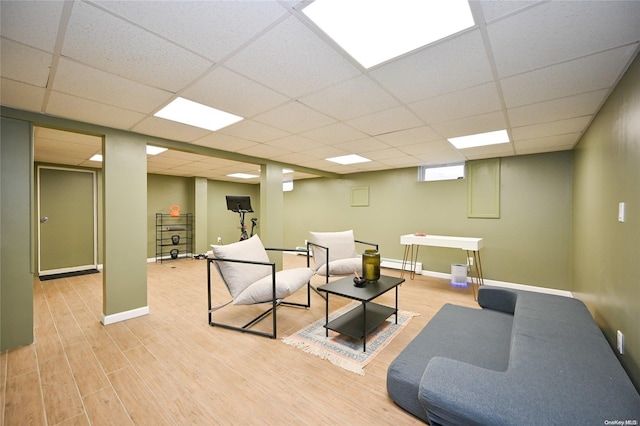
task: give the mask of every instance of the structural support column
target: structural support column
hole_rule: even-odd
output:
[[[194,238],[194,253],[206,253],[209,248],[208,245],[208,179],[199,177],[195,177],[194,186],[194,219],[195,223]]]
[[[33,211],[32,207],[33,193],[33,151],[31,123],[2,117],[0,127],[1,132],[0,143],[0,282],[0,350],[2,351],[33,343],[33,272],[34,268],[33,229]]]
[[[147,236],[145,231],[147,227],[146,157],[146,144],[141,140],[135,140],[123,133],[114,133],[108,135],[103,142],[103,206],[104,232],[103,251],[104,255],[103,292],[103,324],[108,324],[148,314],[149,310],[147,303],[147,271],[146,254]]]
[[[282,185],[283,175],[281,166],[262,164],[261,169],[260,194],[260,237],[266,247],[283,247],[284,237],[284,216],[283,211],[284,207]],[[272,261],[276,262],[276,266],[278,270],[282,269],[282,252],[272,252],[268,254]]]

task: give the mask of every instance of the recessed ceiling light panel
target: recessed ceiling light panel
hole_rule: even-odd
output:
[[[364,67],[368,68],[446,37],[473,26],[475,23],[467,0],[445,0],[441,1],[423,0],[316,0],[302,10],[308,17]]]
[[[456,149],[462,149],[506,143],[510,142],[508,134],[506,130],[500,130],[491,132],[465,136],[453,138],[449,138],[448,140]]]
[[[219,110],[187,99],[178,97],[173,101],[156,113],[154,116],[213,131],[218,130],[242,120],[242,117]]]
[[[360,163],[372,161],[370,159],[360,156],[356,154],[350,154],[350,155],[328,158],[325,160],[329,161],[344,165],[347,165]]]
[[[251,174],[243,173],[232,173],[234,174],[229,174],[226,176],[235,178],[248,179],[257,178],[260,176]]]
[[[167,151],[167,148],[157,147],[158,146],[147,145],[146,148],[146,153],[149,155],[156,155],[161,153]]]

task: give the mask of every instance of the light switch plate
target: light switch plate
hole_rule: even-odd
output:
[[[624,337],[623,333],[619,330],[617,330],[617,348],[619,353],[622,354],[624,353]]]
[[[620,222],[624,222],[625,220],[625,204],[624,202],[620,202],[619,204],[618,215],[618,221]]]

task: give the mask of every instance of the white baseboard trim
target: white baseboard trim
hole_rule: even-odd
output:
[[[150,311],[148,306],[142,307],[114,314],[108,315],[102,315],[102,319],[101,321],[103,325],[107,325],[127,320],[146,315],[148,315]]]
[[[529,291],[569,297],[573,298],[573,294],[569,291],[521,284],[485,279],[484,280],[484,284],[492,286],[512,289],[517,290]],[[421,275],[450,280],[451,275],[450,274],[432,271],[423,270]]]

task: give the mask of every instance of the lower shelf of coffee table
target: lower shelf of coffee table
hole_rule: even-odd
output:
[[[329,329],[356,339],[363,338],[365,334],[370,332],[383,322],[390,316],[396,312],[394,308],[369,302],[366,305],[366,330],[364,326],[365,318],[362,305],[358,306],[337,318],[330,321],[324,327]]]

